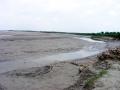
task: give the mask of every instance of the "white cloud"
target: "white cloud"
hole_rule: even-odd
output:
[[[114,16],[118,16],[119,14],[115,11],[109,11],[109,15]]]

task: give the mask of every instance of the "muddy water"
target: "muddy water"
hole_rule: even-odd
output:
[[[54,55],[48,56],[41,58],[33,60],[26,60],[12,61],[0,62],[0,73],[3,73],[13,70],[26,68],[37,67],[42,66],[56,62],[61,61],[73,60],[87,57],[93,55],[97,54],[101,52],[105,49],[106,43],[105,43],[101,41],[100,42],[98,41],[93,40],[89,38],[77,38],[80,39],[84,40],[94,43],[91,45],[86,47],[86,46],[82,49],[80,51],[65,53],[58,54]]]

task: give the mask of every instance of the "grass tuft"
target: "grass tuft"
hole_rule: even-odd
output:
[[[91,77],[86,80],[84,88],[92,88],[96,80],[97,80],[102,77],[103,77],[103,75],[107,74],[107,70],[101,70],[99,73]]]

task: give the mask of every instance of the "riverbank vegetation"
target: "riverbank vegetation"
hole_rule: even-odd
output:
[[[100,73],[93,75],[95,76],[92,76],[86,80],[84,87],[85,88],[92,88],[95,83],[95,81],[96,81],[102,77],[106,74],[107,74],[107,70],[103,70],[105,69],[102,70],[98,72]]]
[[[43,31],[41,32],[48,33],[56,33],[67,34],[80,35],[91,36],[91,38],[95,39],[102,38],[103,37],[107,39],[110,38],[117,40],[120,40],[120,32],[105,32],[91,33],[76,33],[72,32],[74,33],[70,32],[62,32],[48,31]]]
[[[91,38],[95,39],[96,37],[96,39],[99,38],[106,38],[106,39],[110,38],[114,40],[120,40],[120,32],[102,32],[98,33],[93,33],[91,34]]]

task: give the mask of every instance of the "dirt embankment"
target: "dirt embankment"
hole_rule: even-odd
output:
[[[107,71],[108,73],[103,77],[98,80],[97,81],[94,86],[95,86],[94,90],[120,90],[120,47],[116,48],[110,49],[109,50],[101,54],[98,58],[100,61],[101,63],[102,61],[101,67],[107,66],[106,67],[108,68],[104,68],[102,69],[107,69]]]
[[[65,90],[119,90],[120,88],[120,75],[119,77],[120,71],[120,47],[116,48],[110,49],[104,52],[97,56],[96,61],[92,63],[89,63],[89,62],[86,64],[81,65],[75,62],[72,62],[72,64],[79,66],[80,66],[79,71],[79,77],[77,81],[72,85],[64,89]]]

